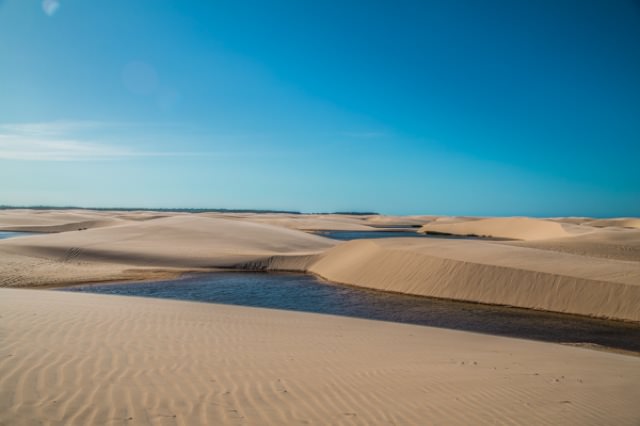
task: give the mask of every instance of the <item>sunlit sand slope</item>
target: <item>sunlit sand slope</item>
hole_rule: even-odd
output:
[[[478,425],[487,424],[637,425],[640,418],[640,358],[573,347],[416,326],[310,314],[219,305],[45,291],[0,289],[0,425],[100,425],[104,424],[153,425],[214,425],[365,424],[369,425],[414,424]]]
[[[87,229],[112,226],[126,223],[127,220],[105,212],[81,211],[54,211],[22,210],[0,210],[0,230],[32,232],[58,232],[75,231],[81,229]]]
[[[61,284],[66,279],[75,282],[98,280],[101,272],[108,278],[119,277],[128,279],[131,267],[178,268],[187,269],[210,268],[267,255],[294,253],[298,254],[317,253],[336,244],[331,240],[299,231],[271,225],[194,216],[189,215],[161,218],[145,221],[128,222],[124,225],[113,227],[18,238],[0,241],[0,285],[7,286]]]
[[[340,231],[366,231],[375,229],[367,224],[366,220],[367,216],[361,216],[334,214],[298,214],[276,213],[227,213],[208,212],[197,214],[201,216],[217,218],[223,218],[262,223],[293,229],[309,231],[327,231],[331,230]]]
[[[243,266],[251,268],[303,270],[316,274],[331,281],[381,290],[444,298],[513,306],[625,320],[640,321],[640,263],[583,256],[573,254],[479,241],[397,238],[377,240],[358,240],[345,243],[314,257],[278,257],[266,259]]]
[[[604,228],[589,233],[567,237],[542,240],[509,242],[504,244],[518,246],[529,247],[596,257],[640,262],[640,229]]]
[[[113,213],[105,212],[25,212],[13,213],[14,221],[53,221],[73,223],[95,216],[113,222],[100,228],[10,239],[0,241],[0,287],[59,285],[92,281],[168,277],[185,271],[206,270],[222,267],[307,271],[336,282],[390,291],[635,321],[640,321],[640,230],[617,227],[595,227],[549,220],[518,218],[438,218],[425,225],[456,232],[519,238],[512,241],[493,241],[409,238],[341,243],[291,228],[316,225],[321,222],[328,226],[365,226],[372,221],[397,225],[403,219],[391,218],[387,221],[375,216],[337,215],[178,214],[167,216],[150,212]],[[429,220],[433,218],[409,218],[402,226],[417,220]]]
[[[593,220],[583,223],[586,225],[597,227],[616,227],[633,228],[640,229],[640,218],[615,218],[611,219],[601,219]]]
[[[464,221],[454,222],[450,223],[444,222],[434,222],[425,224],[421,229],[421,232],[434,233],[440,233],[456,235],[472,235],[486,237],[526,240],[535,240],[564,237],[591,231],[588,227],[583,227],[576,225],[547,220],[516,217],[517,218],[494,218]]]

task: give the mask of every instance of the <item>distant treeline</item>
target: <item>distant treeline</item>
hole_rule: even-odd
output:
[[[16,206],[0,205],[0,210],[19,209],[44,210],[82,210],[105,211],[121,211],[125,212],[132,211],[163,212],[198,213],[214,212],[215,213],[278,213],[300,215],[304,213],[298,211],[278,210],[250,209],[236,209],[214,208],[140,208],[118,207],[88,207],[66,206],[46,206],[42,205],[32,206]],[[331,213],[313,213],[316,214],[332,214],[355,215],[378,215],[378,213],[372,212],[335,212]]]
[[[88,207],[66,206],[12,206],[0,205],[0,210],[17,209],[46,210],[81,210],[104,211],[122,211],[126,212],[133,211],[162,212],[199,213],[211,212],[222,213],[275,213],[298,214],[302,213],[295,211],[275,210],[249,209],[233,209],[211,208],[164,208],[110,207]]]
[[[314,213],[317,214],[327,215],[329,214],[348,215],[363,215],[361,216],[370,215],[379,215],[379,213],[375,212],[359,212],[355,211],[351,212],[345,211],[337,211],[339,212],[323,213]]]

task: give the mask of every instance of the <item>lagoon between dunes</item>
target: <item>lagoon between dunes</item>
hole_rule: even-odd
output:
[[[594,424],[637,425],[640,420],[640,358],[637,351],[508,337],[482,332],[259,307],[57,291],[61,287],[102,282],[173,280],[192,273],[292,272],[308,274],[331,283],[355,288],[494,306],[505,306],[618,324],[636,331],[640,325],[640,218],[506,218],[214,212],[192,213],[180,212],[0,209],[0,262],[0,424],[324,424]]]

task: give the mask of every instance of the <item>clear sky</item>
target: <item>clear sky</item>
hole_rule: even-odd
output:
[[[44,0],[0,0],[0,204],[25,205],[257,208],[309,211],[364,210],[399,214],[640,216],[640,3],[632,0],[532,0],[346,1]]]

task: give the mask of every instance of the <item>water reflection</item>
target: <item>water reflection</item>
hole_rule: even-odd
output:
[[[66,291],[87,292],[187,300],[320,313],[432,326],[554,342],[595,344],[615,348],[640,352],[640,325],[534,311],[387,293],[328,283],[308,275],[292,274],[240,273],[214,273],[188,276],[177,280],[138,283],[98,284],[60,289]]]

